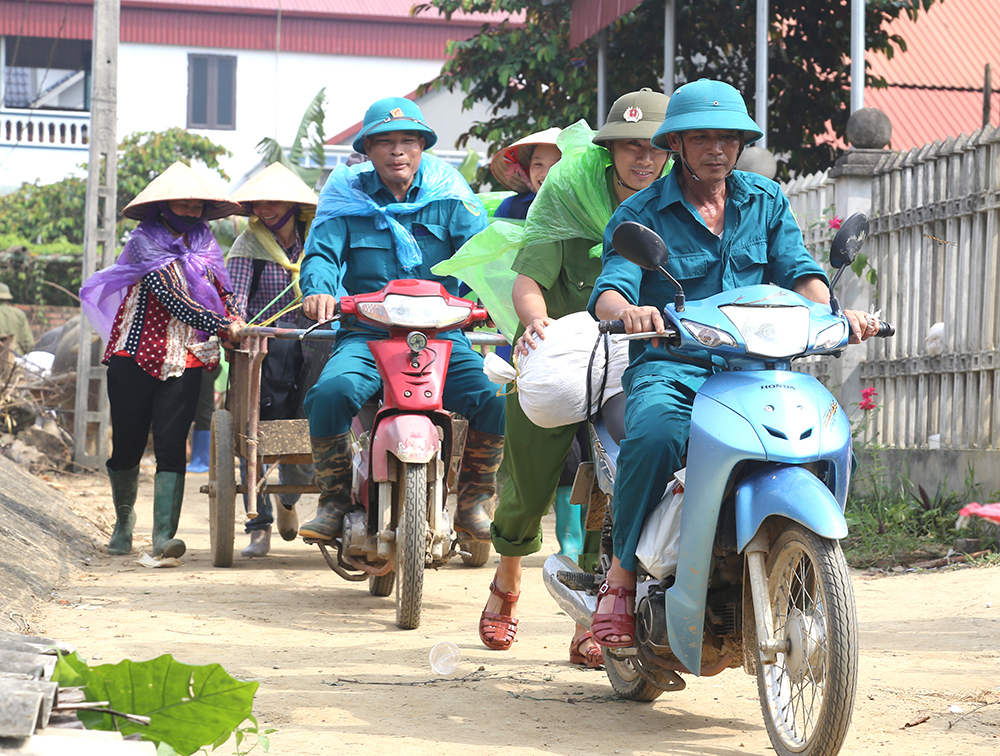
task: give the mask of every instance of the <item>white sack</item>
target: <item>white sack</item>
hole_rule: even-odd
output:
[[[662,499],[647,517],[636,546],[636,556],[638,561],[649,574],[659,580],[676,573],[679,551],[679,543],[685,470],[677,471],[668,485]]]
[[[609,354],[606,384],[603,395],[604,401],[622,391],[621,377],[628,365],[628,341],[615,342],[610,336],[604,336],[597,349],[591,374],[591,414],[586,408],[588,366],[599,335],[598,324],[587,311],[561,317],[544,329],[545,339],[536,338],[536,347],[526,356],[517,356],[517,394],[522,410],[533,423],[543,428],[553,428],[582,421],[599,408],[602,380],[606,367],[604,340],[608,340]]]

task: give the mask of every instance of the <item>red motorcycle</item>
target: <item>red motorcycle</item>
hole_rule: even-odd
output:
[[[358,507],[345,517],[343,534],[337,543],[337,566],[320,543],[333,570],[351,581],[368,577],[371,594],[388,597],[395,586],[398,627],[408,629],[419,626],[425,567],[440,567],[459,554],[467,564],[483,565],[489,557],[490,543],[476,543],[466,534],[454,533],[448,508],[448,477],[456,435],[452,415],[443,409],[442,396],[452,348],[451,340],[437,338],[440,332],[471,327],[488,319],[486,310],[469,301],[450,295],[440,283],[418,280],[394,280],[378,292],[340,298],[340,316],[353,316],[360,322],[388,330],[388,337],[368,342],[384,385],[382,402],[366,405],[351,426],[356,439],[353,496]],[[500,334],[469,334],[472,343],[507,343]],[[344,566],[361,571],[352,574]]]

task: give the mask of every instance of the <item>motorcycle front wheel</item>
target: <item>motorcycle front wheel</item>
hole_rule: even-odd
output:
[[[840,750],[849,727],[857,687],[858,649],[856,610],[847,564],[839,543],[821,537],[794,522],[785,528],[772,546],[767,562],[768,598],[773,617],[775,638],[786,642],[785,652],[777,654],[777,664],[763,665],[758,650],[757,667],[758,691],[768,734],[778,756],[835,756]]]
[[[397,626],[402,629],[413,629],[419,626],[421,618],[425,557],[427,547],[428,497],[427,468],[425,464],[400,463],[397,480],[398,502],[398,519],[396,533],[396,592]]]

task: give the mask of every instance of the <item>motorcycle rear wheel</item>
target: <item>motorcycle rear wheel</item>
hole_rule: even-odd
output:
[[[767,731],[778,756],[834,756],[839,753],[849,727],[856,693],[858,670],[858,641],[855,603],[847,565],[839,543],[821,537],[794,522],[783,530],[772,547],[766,565],[769,601],[773,616],[775,637],[788,642],[786,653],[779,653],[776,665],[762,665],[758,650],[757,667],[758,691]]]
[[[391,571],[386,574],[379,576],[369,575],[369,590],[371,595],[379,597],[385,597],[392,594],[395,583],[395,572]]]
[[[425,555],[427,546],[428,500],[427,468],[425,464],[401,463],[397,479],[398,505],[398,520],[396,532],[396,592],[397,626],[402,629],[416,629],[420,624],[424,575]]]
[[[633,662],[632,657],[615,657],[615,649],[603,648],[605,670],[612,686],[618,696],[626,700],[645,702],[653,701],[663,693],[664,689],[657,687],[642,677],[634,666],[637,662]]]

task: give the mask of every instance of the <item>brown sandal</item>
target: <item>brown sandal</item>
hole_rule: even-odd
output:
[[[570,644],[569,655],[570,663],[578,665],[585,665],[589,668],[598,668],[602,666],[604,662],[603,655],[600,645],[592,641],[592,633],[588,631],[577,638],[572,639]],[[584,655],[579,652],[580,647],[587,641],[591,641]]]
[[[479,626],[479,635],[485,646],[493,650],[508,651],[514,641],[517,629],[518,620],[510,615],[519,598],[519,594],[503,592],[498,589],[494,580],[490,585],[490,592],[502,600],[503,604],[500,609],[500,613],[489,612],[484,609],[481,615]]]
[[[629,647],[634,644],[635,634],[635,619],[634,614],[629,614],[627,608],[627,598],[636,596],[636,590],[623,587],[611,588],[605,581],[599,590],[597,603],[599,607],[602,598],[609,594],[615,596],[612,612],[600,614],[595,611],[591,625],[591,633],[594,640],[601,646],[615,648]],[[610,641],[606,639],[613,635],[630,637],[628,641]]]

